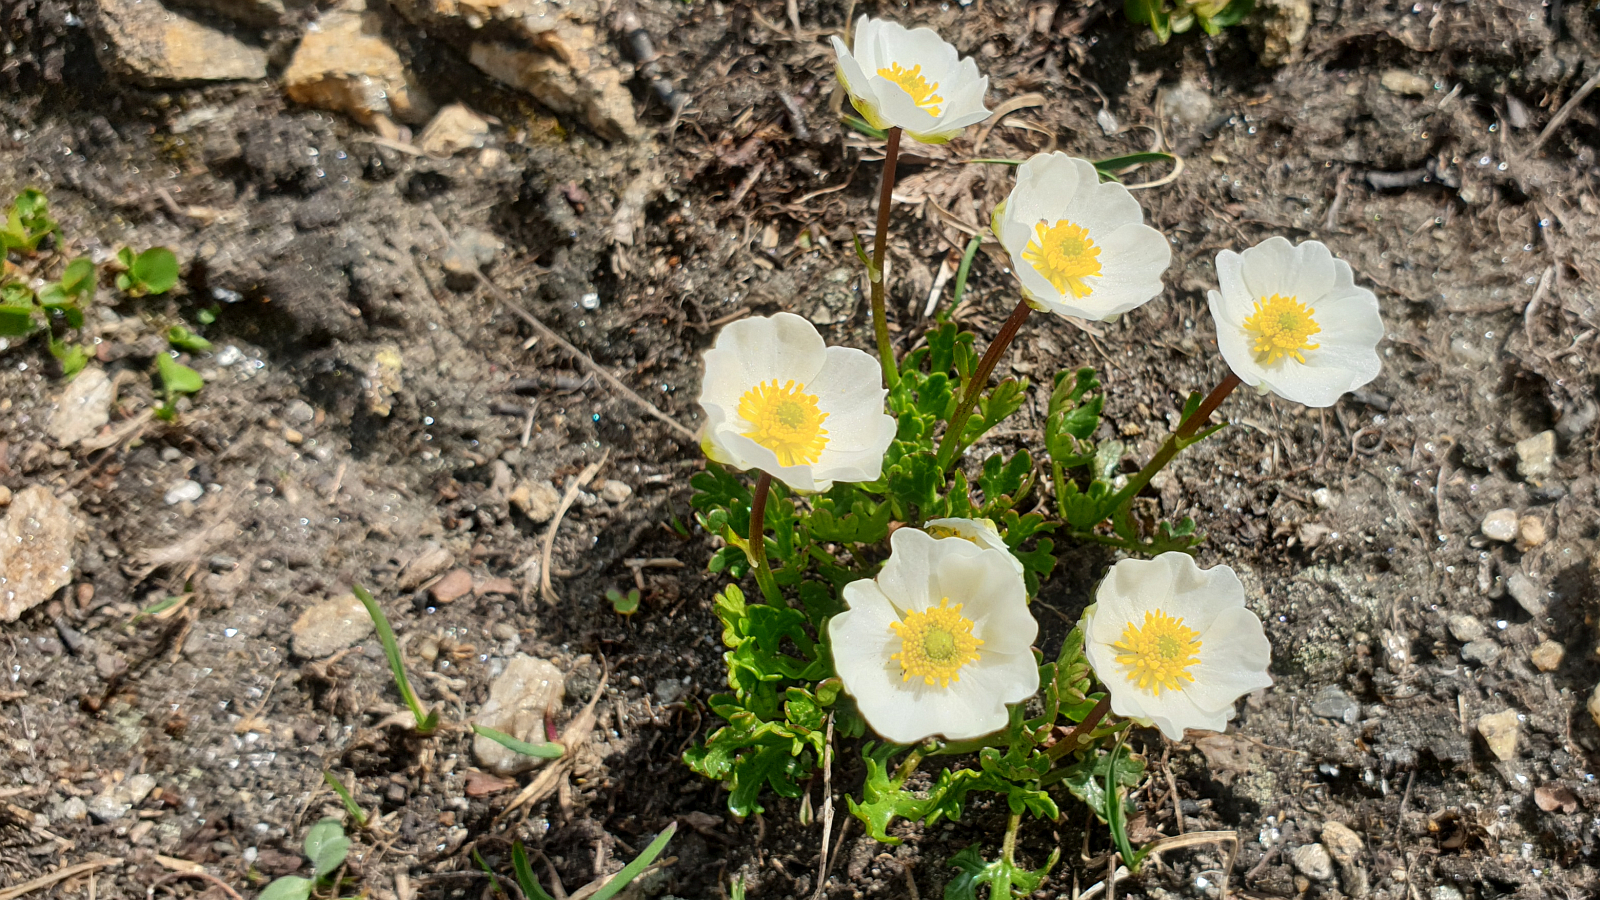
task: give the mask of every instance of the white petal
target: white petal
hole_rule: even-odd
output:
[[[1300,286],[1296,271],[1297,253],[1293,244],[1281,236],[1274,236],[1242,252],[1241,275],[1251,302],[1278,294],[1292,296]]]
[[[1075,167],[1078,171],[1079,189],[1072,202],[1058,214],[1057,218],[1065,218],[1086,229],[1095,242],[1103,242],[1115,231],[1129,225],[1143,224],[1143,211],[1138,202],[1123,184],[1112,182],[1098,182],[1098,172],[1087,160],[1074,160]]]
[[[752,317],[736,321],[726,326],[719,334],[713,349],[729,351],[743,367],[743,379],[748,388],[776,378],[781,384],[791,379],[800,384],[809,383],[821,369],[825,358],[826,344],[815,326],[802,317],[788,313],[779,313],[770,317]]]
[[[929,599],[929,582],[933,569],[932,557],[935,541],[930,535],[913,528],[900,528],[890,535],[891,555],[877,576],[877,583],[892,604],[902,612],[921,611],[931,604],[937,605],[938,598]]]
[[[932,84],[936,84],[938,92],[947,99],[951,95],[947,93],[958,74],[959,52],[930,28],[922,27],[907,29],[895,22],[885,22],[886,44],[891,52],[886,64],[898,62],[906,70],[920,64],[923,76]]]
[[[1232,310],[1233,304],[1227,295],[1216,291],[1208,291],[1209,306],[1217,329],[1217,339],[1219,351],[1231,370],[1247,385],[1254,387],[1262,383],[1264,369],[1256,362],[1251,338],[1239,323],[1242,319],[1235,319]],[[1223,268],[1219,257],[1218,272],[1222,272]]]
[[[1167,574],[1171,581],[1171,592],[1169,598],[1161,608],[1167,615],[1184,619],[1185,626],[1201,634],[1207,633],[1219,616],[1232,609],[1244,609],[1244,592],[1243,585],[1231,568],[1222,565],[1203,571],[1188,553],[1168,552],[1156,557],[1155,562],[1165,565]]]
[[[1160,277],[1170,264],[1171,250],[1167,239],[1156,229],[1140,224],[1125,225],[1106,235],[1101,244],[1101,274],[1088,280],[1093,292],[1078,300],[1063,299],[1064,304],[1079,306],[1094,313],[1086,318],[1105,320],[1137,308],[1160,294],[1165,289]]]
[[[1222,710],[1205,710],[1198,707],[1184,691],[1163,690],[1159,696],[1143,694],[1139,697],[1139,704],[1144,711],[1143,718],[1149,718],[1170,740],[1183,740],[1185,730],[1191,728],[1218,731],[1225,730],[1227,721],[1232,717],[1234,711],[1231,706]],[[1114,697],[1113,711],[1117,711]]]
[[[879,75],[871,75],[870,82],[879,101],[877,108],[886,121],[909,132],[921,132],[932,133],[937,131],[939,120],[928,111],[918,106],[908,93],[900,86]]]
[[[877,97],[871,79],[857,59],[845,50],[843,42],[837,37],[833,37],[832,42],[837,56],[839,76],[847,91],[855,97],[873,106],[877,106]]]
[[[1238,607],[1223,612],[1201,636],[1200,662],[1189,670],[1195,681],[1183,687],[1196,706],[1204,710],[1231,709],[1235,700],[1244,694],[1272,685],[1269,673],[1271,648],[1259,619],[1249,609]]]
[[[1060,152],[1046,154],[1037,154],[1019,166],[1015,185],[1007,200],[1008,213],[1031,227],[1042,221],[1051,224],[1064,217],[1065,211],[1082,188],[1087,167],[1087,177],[1097,179],[1092,164]]]
[[[929,586],[929,597],[948,598],[952,605],[962,604],[962,616],[974,621],[973,634],[984,641],[984,650],[1011,654],[1027,652],[1038,634],[1038,623],[1027,610],[1025,585],[1008,552],[981,548],[957,537],[938,541],[933,574]]]
[[[779,464],[776,456],[772,451],[740,433],[746,426],[741,419],[734,423],[723,424],[710,437],[734,460],[731,464],[740,469],[756,469],[769,473],[789,487],[802,491],[815,491],[826,490],[829,485],[820,483],[812,466],[800,465],[786,467]]]
[[[858,18],[853,34],[853,55],[860,67],[868,74],[875,73],[883,58],[880,54],[882,44],[881,33],[884,22],[863,15]]]

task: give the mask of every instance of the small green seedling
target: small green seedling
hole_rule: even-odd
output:
[[[304,842],[304,853],[312,863],[313,877],[286,876],[276,879],[261,892],[257,900],[307,900],[314,890],[333,886],[333,875],[343,863],[352,844],[337,819],[324,818],[307,832]]]
[[[168,353],[163,352],[156,355],[157,374],[161,382],[166,401],[156,410],[155,415],[164,421],[173,421],[177,418],[176,400],[181,395],[191,395],[201,390],[204,386],[204,381],[198,372],[178,362]]]
[[[1161,43],[1166,43],[1174,33],[1185,33],[1197,23],[1208,35],[1217,35],[1223,28],[1237,24],[1255,8],[1255,0],[1175,0],[1170,8],[1166,0],[1125,0],[1125,15],[1132,23],[1149,25]]]
[[[351,793],[331,771],[324,771],[324,780],[329,786],[340,798],[346,810],[359,827],[366,828],[368,824],[368,816],[355,801]]]
[[[641,854],[588,895],[589,900],[610,900],[629,886],[660,856],[675,833],[677,826],[675,822],[668,825]],[[526,900],[553,900],[550,894],[544,890],[535,877],[528,861],[525,849],[520,841],[515,841],[512,846],[513,868],[518,884]]]
[[[356,597],[364,606],[373,620],[398,689],[414,717],[417,734],[430,735],[437,730],[439,723],[438,710],[424,711],[406,676],[403,660],[393,631],[386,617],[370,593],[363,586],[355,585],[352,589]]]
[[[613,587],[606,590],[606,597],[611,603],[616,613],[626,616],[631,616],[637,612],[640,604],[641,596],[640,592],[637,588],[631,589],[625,594]]]
[[[169,292],[177,283],[179,275],[178,261],[172,251],[163,247],[152,248],[136,255],[131,248],[125,247],[118,252],[117,259],[125,270],[117,275],[116,287],[129,296],[138,297]]]
[[[21,192],[6,213],[4,227],[0,231],[0,253],[15,250],[30,255],[36,252],[41,242],[47,237],[59,231],[57,222],[48,215],[48,200],[42,192],[30,188]]]
[[[210,341],[192,331],[180,323],[168,329],[167,338],[170,345],[178,349],[189,352],[205,352],[211,350],[213,345]]]
[[[514,752],[526,756],[544,759],[560,758],[564,753],[564,745],[555,742],[533,743],[523,741],[496,729],[474,724],[472,727],[475,733],[494,741]]]

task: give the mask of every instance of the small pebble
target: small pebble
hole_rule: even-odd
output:
[[[204,487],[196,481],[190,480],[183,480],[173,484],[166,493],[164,498],[166,505],[176,505],[182,503],[195,501],[201,498],[205,492]]]
[[[1325,509],[1331,509],[1335,504],[1335,498],[1331,491],[1325,487],[1314,489],[1311,495],[1314,503],[1320,508]]]
[[[505,641],[516,639],[518,636],[518,632],[514,625],[506,622],[497,622],[491,628],[491,634],[496,640]]]
[[[1307,844],[1294,849],[1290,856],[1296,869],[1309,878],[1318,881],[1330,881],[1334,874],[1332,860],[1327,849],[1321,844]]]
[[[1529,515],[1519,518],[1517,532],[1517,544],[1519,548],[1525,550],[1540,546],[1545,543],[1548,538],[1545,522],[1537,516]]]
[[[1461,654],[1463,660],[1485,666],[1491,664],[1502,655],[1503,651],[1499,644],[1489,639],[1482,639],[1469,642],[1462,647]]]
[[[8,487],[0,484],[0,508],[8,507],[12,503],[13,491]]]
[[[1331,685],[1320,689],[1313,699],[1311,707],[1313,713],[1319,716],[1344,722],[1353,725],[1360,717],[1360,704],[1339,687]]]
[[[443,604],[450,603],[471,592],[473,588],[472,576],[466,569],[454,569],[429,588],[429,593],[435,602]]]
[[[1431,90],[1432,82],[1427,78],[1416,73],[1400,69],[1391,69],[1382,73],[1380,77],[1380,83],[1384,89],[1397,94],[1417,96],[1424,96]]]
[[[1493,510],[1483,520],[1481,526],[1481,533],[1492,540],[1503,542],[1509,542],[1515,539],[1518,533],[1518,520],[1515,511],[1508,508]]]
[[[1537,619],[1543,619],[1548,613],[1544,590],[1524,573],[1518,571],[1512,573],[1506,584],[1507,590],[1520,606]]]
[[[1554,671],[1560,667],[1564,657],[1564,646],[1552,640],[1546,640],[1535,647],[1529,656],[1535,667],[1542,671]]]
[[[632,488],[625,483],[617,480],[607,480],[599,493],[605,501],[613,505],[620,504],[627,500],[633,492]]]
[[[1322,844],[1337,863],[1342,867],[1358,865],[1365,848],[1361,836],[1344,824],[1334,821],[1324,822],[1321,838]]]
[[[1464,643],[1480,640],[1486,636],[1487,630],[1481,621],[1472,616],[1462,615],[1450,616],[1447,624],[1451,634],[1455,639]]]
[[[1482,715],[1477,721],[1477,728],[1491,751],[1499,760],[1508,761],[1515,758],[1520,726],[1517,712],[1513,709],[1508,709],[1498,713]]]
[[[1518,456],[1517,470],[1525,479],[1537,483],[1553,474],[1556,451],[1556,435],[1554,431],[1547,430],[1517,443],[1515,449]]]
[[[300,445],[304,440],[304,436],[302,432],[292,428],[286,428],[283,434],[285,441],[293,445]]]
[[[1464,900],[1462,892],[1458,889],[1449,885],[1436,885],[1433,889],[1430,895],[1430,900]]]

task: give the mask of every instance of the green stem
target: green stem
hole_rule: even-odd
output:
[[[1081,739],[1093,732],[1110,710],[1110,698],[1109,694],[1098,702],[1085,717],[1059,740],[1045,750],[1051,761],[1056,761],[1068,753],[1078,749]]]
[[[990,376],[1006,350],[1011,344],[1032,310],[1025,300],[1021,300],[1013,311],[994,340],[987,349],[965,390],[961,399],[949,423],[938,450],[938,459],[942,468],[949,469],[959,449],[965,426]]]
[[[1002,852],[1002,858],[1009,865],[1015,866],[1015,847],[1021,819],[1021,813],[1011,813],[1008,820],[1007,829],[1003,839]]]
[[[887,251],[887,241],[892,202],[892,193],[902,131],[898,126],[888,129],[884,164],[879,195],[877,224],[874,239],[873,269],[868,273],[871,280],[871,307],[878,351],[887,387],[892,390],[899,384],[899,374],[895,353],[889,332],[886,314],[885,260]]]
[[[771,473],[762,472],[754,487],[750,511],[750,538],[748,544],[748,555],[752,563],[757,582],[768,604],[783,606],[782,597],[769,566],[765,544],[765,510],[772,480]]]
[[[1242,383],[1239,377],[1231,371],[1210,393],[1192,415],[1183,420],[1154,456],[1109,502],[1109,509],[1118,510],[1129,503],[1176,455],[1182,448],[1183,443],[1209,421],[1210,417],[1232,391]]]
[[[922,761],[924,753],[920,746],[910,753],[897,770],[894,779],[897,785],[902,783],[913,774]]]

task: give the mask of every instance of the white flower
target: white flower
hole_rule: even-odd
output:
[[[1209,306],[1216,323],[1219,349],[1233,372],[1246,384],[1310,407],[1330,407],[1341,395],[1373,381],[1382,367],[1376,348],[1385,333],[1375,294],[1354,284],[1352,268],[1317,240],[1294,246],[1284,237],[1273,237],[1241,253],[1219,252],[1216,263],[1220,291],[1209,291]]]
[[[849,610],[832,618],[828,626],[836,671],[870,726],[885,739],[907,745],[937,734],[953,740],[974,738],[1003,728],[1008,720],[1006,705],[1023,701],[1039,690],[1038,670],[1031,648],[1039,626],[1027,609],[1024,582],[1009,554],[959,537],[939,539],[907,526],[891,535],[891,555],[876,579],[851,582],[842,591]]]
[[[885,452],[896,432],[896,421],[886,413],[881,366],[872,356],[853,348],[827,346],[811,322],[793,314],[781,313],[774,316],[746,318],[725,326],[705,356],[706,369],[699,401],[708,416],[701,447],[709,458],[741,470],[755,468],[770,474],[795,490],[826,491],[834,481],[868,482],[880,477]]]
[[[983,104],[988,82],[971,58],[959,58],[956,49],[928,28],[907,29],[892,21],[872,19],[864,15],[856,22],[853,54],[839,37],[831,38],[838,60],[838,75],[858,111],[870,124],[882,130],[897,126],[922,143],[945,143],[969,126],[985,120],[991,112]]]
[[[1090,665],[1110,692],[1112,713],[1156,726],[1169,738],[1179,741],[1187,728],[1223,731],[1234,713],[1234,701],[1246,693],[1269,686],[1270,647],[1257,616],[1244,606],[1244,588],[1235,573],[1225,565],[1203,571],[1187,553],[1166,552],[1151,560],[1124,559],[1116,564],[1097,589],[1094,603],[1085,610],[1080,624]]]
[[[923,528],[934,538],[958,537],[967,540],[982,548],[999,550],[1005,552],[1019,575],[1024,573],[1024,568],[999,533],[992,520],[986,519],[954,518],[945,518],[928,521]]]
[[[1172,252],[1163,234],[1143,222],[1143,210],[1123,184],[1101,181],[1092,163],[1060,152],[1033,156],[1018,168],[1016,184],[1005,202],[993,212],[992,229],[1008,253],[1029,302],[1035,309],[1091,320],[1109,320],[1145,303],[1163,291],[1161,276],[1170,263]]]

